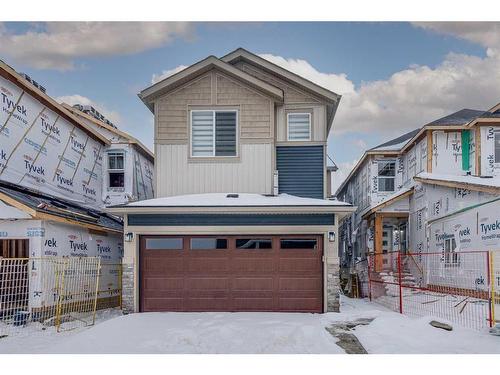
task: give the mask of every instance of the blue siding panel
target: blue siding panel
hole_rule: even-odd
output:
[[[334,225],[335,219],[335,214],[128,214],[128,226],[228,226],[240,226],[244,225],[249,226],[284,225]]]
[[[276,152],[277,165],[279,181],[279,193],[286,193],[297,196],[321,199],[324,199],[324,153],[323,146],[278,146]]]

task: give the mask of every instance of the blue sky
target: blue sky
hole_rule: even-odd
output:
[[[203,23],[160,26],[144,25],[140,27],[101,24],[97,27],[87,24],[82,30],[78,24],[6,23],[0,28],[0,58],[18,70],[25,72],[44,85],[50,96],[78,101],[78,95],[95,104],[122,129],[131,133],[152,148],[153,140],[153,116],[137,97],[139,91],[151,84],[152,76],[182,65],[189,65],[210,55],[221,56],[241,46],[257,54],[266,54],[271,60],[295,71],[343,95],[329,144],[329,153],[345,172],[366,149],[441,116],[464,107],[487,109],[500,100],[500,83],[483,76],[499,67],[498,40],[486,37],[491,27],[498,28],[498,24],[480,24],[472,28],[468,25],[389,23],[326,23]],[[473,68],[487,73],[470,73]],[[472,97],[471,90],[480,93]]]

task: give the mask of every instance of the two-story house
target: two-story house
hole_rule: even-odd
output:
[[[327,199],[331,168],[327,168],[326,144],[340,96],[243,49],[239,49],[221,58],[211,56],[143,90],[138,96],[154,114],[156,198],[114,207],[110,211],[124,216],[125,226],[124,268],[124,307],[130,311],[275,311],[325,312],[339,310],[337,230],[339,219],[354,210],[350,204]]]
[[[497,198],[500,194],[500,104],[487,111],[464,109],[439,119],[411,132],[366,151],[335,194],[339,199],[357,206],[357,211],[342,221],[340,240],[340,252],[343,270],[353,271],[357,261],[364,259],[368,253],[385,253],[395,251],[417,253],[443,253],[442,262],[456,262],[458,258],[452,254],[462,250],[489,250],[500,249],[500,228],[491,225],[489,236],[480,233],[481,223],[495,222],[494,212],[500,208],[500,203]],[[456,215],[474,209],[475,216],[468,224],[457,225]],[[465,234],[475,238],[459,238]],[[466,231],[465,227],[475,229]]]

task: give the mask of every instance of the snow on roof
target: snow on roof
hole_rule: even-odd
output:
[[[157,198],[129,203],[125,207],[218,207],[222,206],[233,207],[256,206],[275,206],[279,207],[286,206],[339,206],[350,207],[352,204],[336,200],[331,200],[308,198],[299,197],[287,194],[280,194],[277,196],[271,196],[259,194],[244,193],[236,194],[237,197],[227,197],[235,194],[231,193],[207,193],[205,194],[199,194],[185,195]]]
[[[495,187],[500,188],[500,178],[488,178],[476,176],[468,175],[452,175],[422,172],[414,177],[429,180],[442,181],[459,183],[476,185],[490,187]]]

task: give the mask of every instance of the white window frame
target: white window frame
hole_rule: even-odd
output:
[[[496,142],[496,138],[497,136],[500,137],[500,130],[496,130],[494,131],[493,142],[494,142],[493,146],[494,160],[495,164],[499,164],[500,163],[495,160],[499,159],[500,161],[500,156],[497,156]]]
[[[292,142],[298,142],[311,141],[312,135],[312,117],[310,112],[288,112],[287,115],[286,129],[287,131],[287,141]],[[291,115],[307,115],[309,120],[309,132],[308,139],[290,139],[289,128],[289,116]]]
[[[397,175],[396,171],[397,165],[396,160],[377,160],[377,183],[378,191],[381,193],[386,193],[395,192],[396,190],[396,175]],[[379,163],[394,163],[394,176],[380,176],[379,173]],[[394,189],[392,190],[381,190],[380,187],[380,179],[393,179],[394,183]]]
[[[444,258],[444,262],[446,267],[459,267],[460,265],[460,255],[458,251],[457,252],[458,248],[456,244],[456,240],[455,237],[445,238],[443,246]],[[447,250],[447,243],[449,246],[449,250]],[[453,247],[453,244],[455,244],[455,247]]]
[[[125,187],[125,170],[126,170],[125,166],[126,154],[124,150],[110,150],[106,153],[107,165],[107,177],[108,175],[107,187],[111,189],[124,189]],[[110,166],[110,156],[112,155],[121,155],[123,159],[123,168],[121,169],[112,169]],[[111,181],[110,174],[112,173],[123,173],[123,186],[118,187],[114,187],[110,186]]]
[[[189,115],[189,124],[190,139],[189,141],[190,151],[189,153],[191,158],[237,158],[239,155],[239,114],[237,109],[216,109],[209,108],[205,109],[191,109]],[[236,154],[231,156],[216,156],[216,122],[215,118],[217,112],[234,112],[236,115],[236,127],[235,131],[236,133],[235,146]],[[213,129],[212,148],[212,155],[193,155],[193,147],[192,143],[193,137],[192,121],[194,112],[212,112],[212,125]]]

